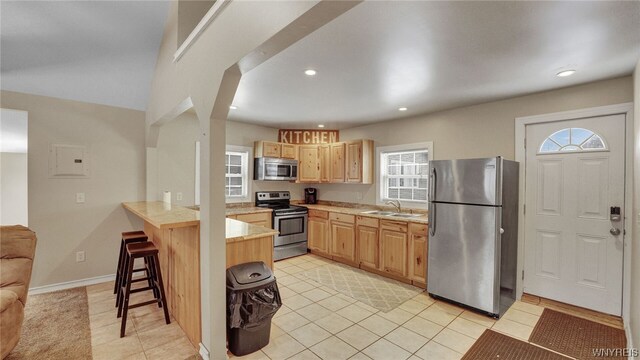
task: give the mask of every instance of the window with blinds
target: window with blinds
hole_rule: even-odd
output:
[[[382,200],[393,200],[423,202],[427,202],[428,168],[428,149],[417,149],[419,150],[381,152],[382,190]]]
[[[248,190],[247,183],[248,185],[248,152],[244,152],[226,151],[226,175],[225,194],[227,198],[242,197],[246,197]]]

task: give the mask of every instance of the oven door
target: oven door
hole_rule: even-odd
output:
[[[274,242],[274,246],[279,246],[306,241],[307,241],[307,220],[308,216],[306,212],[304,213],[291,213],[280,215],[274,215],[274,229],[279,231],[279,235],[276,235]]]
[[[292,176],[292,165],[288,164],[282,164],[275,162],[265,162],[265,179],[272,180],[289,180]]]

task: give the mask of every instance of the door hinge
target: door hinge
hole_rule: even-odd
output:
[[[525,273],[523,269],[522,271],[522,280],[524,280],[524,273]]]
[[[526,204],[523,204],[523,213],[526,214]]]

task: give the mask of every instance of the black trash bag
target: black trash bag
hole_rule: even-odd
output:
[[[282,305],[282,302],[276,282],[274,281],[262,287],[243,290],[239,290],[227,289],[227,325],[229,329],[234,328],[249,329],[263,324],[272,318]]]

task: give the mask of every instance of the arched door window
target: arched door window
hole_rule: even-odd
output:
[[[582,128],[567,128],[555,132],[544,140],[539,149],[539,153],[575,152],[587,152],[608,150],[606,144],[603,138],[599,135],[590,130]]]

